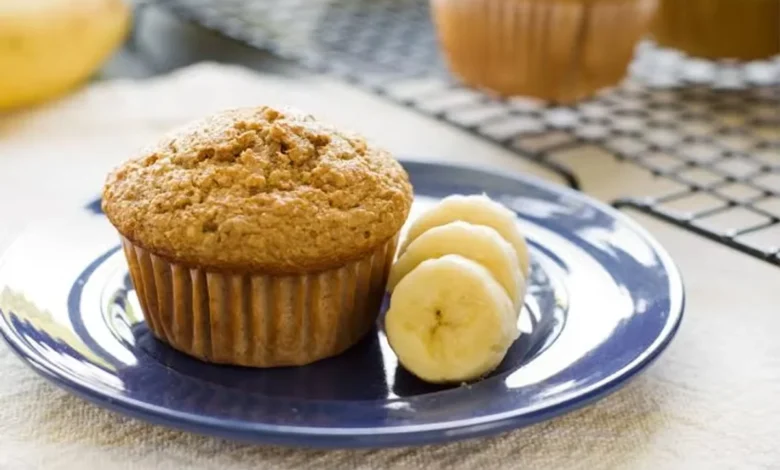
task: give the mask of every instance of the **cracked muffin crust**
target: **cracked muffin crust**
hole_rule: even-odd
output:
[[[125,238],[157,255],[179,263],[220,270],[257,271],[274,274],[294,274],[330,269],[365,256],[395,236],[407,218],[412,200],[412,189],[405,171],[388,152],[370,145],[361,137],[344,132],[299,111],[260,107],[230,110],[199,121],[174,131],[136,158],[115,169],[108,177],[103,192],[103,209],[110,221]]]

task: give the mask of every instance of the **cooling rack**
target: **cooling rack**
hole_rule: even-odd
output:
[[[620,85],[576,106],[554,107],[529,99],[500,99],[488,93],[464,87],[449,75],[439,52],[426,0],[155,0],[159,4],[182,17],[247,44],[293,60],[313,70],[332,74],[384,97],[494,143],[557,173],[570,187],[581,188],[576,174],[565,164],[551,157],[560,152],[594,145],[616,157],[651,172],[658,178],[675,184],[667,193],[631,195],[613,202],[614,206],[639,210],[780,267],[780,57],[768,61],[743,64],[699,60],[643,42],[639,47],[627,79]]]

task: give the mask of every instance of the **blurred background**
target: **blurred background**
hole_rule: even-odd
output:
[[[614,205],[636,209],[777,266],[780,260],[780,0],[79,0],[2,0],[0,10],[0,113],[15,115],[54,102],[90,83],[117,78],[139,78],[161,75],[203,60],[239,64],[285,79],[320,73],[496,146],[552,174],[571,187],[582,188],[583,174],[608,171],[577,156],[596,153],[649,172],[658,184],[648,191],[610,200]]]

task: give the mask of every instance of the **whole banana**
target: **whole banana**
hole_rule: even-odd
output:
[[[0,110],[15,108],[37,103],[62,94],[88,79],[120,44],[127,34],[131,19],[130,7],[122,0],[0,0]]]

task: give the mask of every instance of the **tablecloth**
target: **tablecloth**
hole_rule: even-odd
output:
[[[652,367],[621,390],[591,406],[556,419],[502,435],[443,445],[381,450],[308,450],[236,443],[146,424],[103,409],[74,397],[43,380],[0,343],[0,470],[99,469],[400,468],[420,469],[457,468],[597,469],[780,468],[780,278],[771,267],[707,244],[693,236],[674,233],[660,222],[643,222],[669,244],[681,263],[689,290],[689,304],[696,303],[671,347]],[[167,76],[144,80],[98,83],[45,106],[0,117],[0,253],[28,221],[73,209],[96,195],[107,170],[170,127],[220,108],[263,103],[291,104],[350,125],[398,151],[424,158],[480,159],[505,168],[525,169],[514,157],[461,133],[422,122],[420,118],[321,78],[306,79],[262,76],[238,67],[200,63]],[[687,256],[699,249],[723,256]]]

